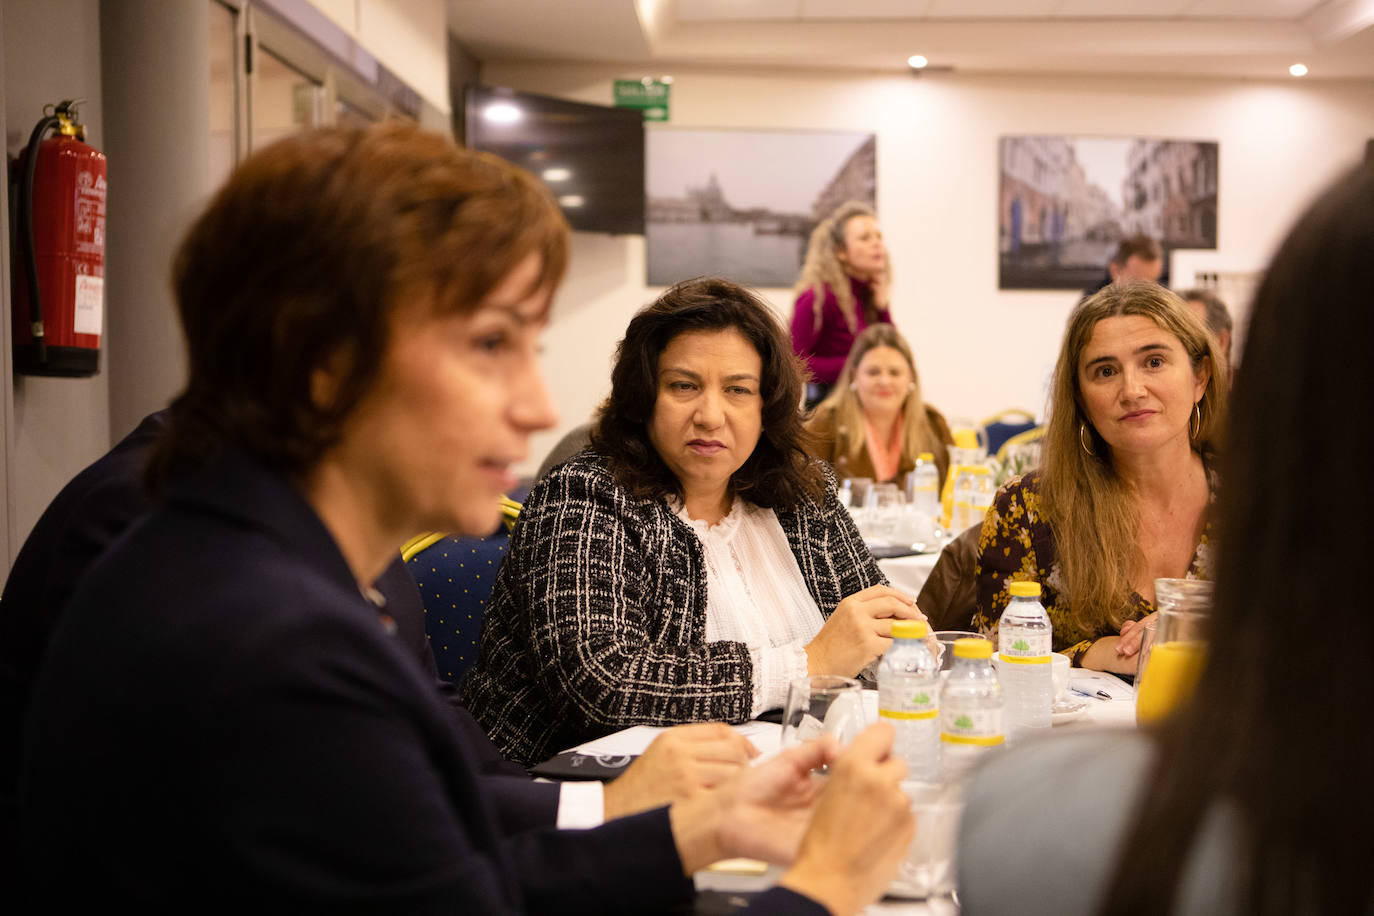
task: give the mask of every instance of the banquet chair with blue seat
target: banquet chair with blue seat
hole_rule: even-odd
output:
[[[418,588],[424,610],[425,626],[440,677],[452,683],[458,683],[477,657],[482,618],[489,603],[498,569],[508,547],[511,527],[519,510],[519,504],[503,498],[504,525],[493,535],[479,537],[430,533],[414,538],[402,548],[402,557]]]
[[[1010,408],[985,419],[981,424],[985,432],[987,453],[995,456],[1009,439],[1035,428],[1036,422],[1035,416],[1028,411],[1018,408]]]

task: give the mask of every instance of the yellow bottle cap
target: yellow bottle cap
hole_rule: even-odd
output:
[[[955,445],[960,448],[971,449],[978,447],[978,439],[976,430],[968,428],[959,428],[952,431],[952,435]]]
[[[987,659],[991,657],[992,651],[992,645],[989,640],[980,638],[962,638],[955,641],[954,646],[954,653],[956,658]]]
[[[921,639],[926,637],[930,631],[927,621],[907,620],[893,621],[891,632],[892,638],[910,638]]]
[[[1039,597],[1041,593],[1041,587],[1039,583],[1027,581],[1019,581],[1010,583],[1009,590],[1011,597]]]
[[[933,453],[929,452],[922,452],[917,455],[918,460],[930,462],[934,462],[934,457]]]

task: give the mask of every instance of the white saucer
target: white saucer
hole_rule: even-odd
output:
[[[1087,701],[1062,700],[1056,703],[1051,710],[1052,725],[1058,725],[1067,723],[1082,717],[1088,707]]]

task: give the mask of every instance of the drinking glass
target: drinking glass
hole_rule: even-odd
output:
[[[933,635],[939,643],[941,671],[947,671],[952,669],[954,662],[953,646],[956,640],[966,638],[983,638],[982,633],[967,631],[935,631]]]
[[[781,745],[785,748],[797,745],[825,734],[833,735],[843,746],[849,743],[867,726],[867,717],[864,709],[861,686],[857,680],[838,676],[820,675],[795,679],[790,683],[782,722]]]
[[[911,781],[904,781],[901,786],[909,801],[916,823],[916,831],[897,875],[887,891],[890,896],[924,899],[948,894],[955,887],[955,859],[959,821],[964,807],[958,787]]]
[[[1155,584],[1158,614],[1155,620],[1144,624],[1136,678],[1136,714],[1138,723],[1149,724],[1163,720],[1190,697],[1205,662],[1213,591],[1212,582],[1183,579],[1156,579]]]
[[[873,485],[872,478],[854,477],[848,478],[840,483],[839,497],[840,501],[849,511],[861,536],[867,537],[867,513],[866,504],[868,493]]]
[[[869,488],[865,502],[867,527],[865,537],[876,542],[885,543],[893,543],[893,537],[902,521],[905,498],[895,483],[878,483]]]

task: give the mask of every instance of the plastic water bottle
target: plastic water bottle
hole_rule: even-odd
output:
[[[1050,620],[1040,601],[1040,585],[1034,582],[1012,582],[1009,587],[1011,598],[1000,619],[998,630],[999,675],[1005,697],[1007,730],[1014,740],[1030,730],[1049,728],[1054,697],[1052,666],[1052,628]]]
[[[894,753],[906,761],[908,779],[935,783],[939,778],[939,713],[940,665],[924,642],[930,631],[927,622],[902,620],[892,624],[892,644],[884,655],[878,668],[879,716],[891,724],[894,731]]]
[[[1002,689],[991,665],[992,644],[986,639],[964,638],[954,643],[955,662],[942,689],[940,700],[941,744],[941,768],[943,777],[948,783],[962,780],[981,757],[1004,743]]]
[[[972,477],[969,487],[969,514],[967,527],[982,524],[993,504],[997,489],[991,469],[985,465],[978,465],[971,468]]]
[[[964,531],[973,524],[971,513],[971,503],[974,480],[974,471],[972,466],[960,466],[957,471],[953,491],[953,507],[950,530],[953,535]]]
[[[922,452],[917,457],[915,466],[907,476],[908,501],[915,511],[923,514],[933,520],[938,519],[941,513],[938,490],[938,470],[932,452]]]

